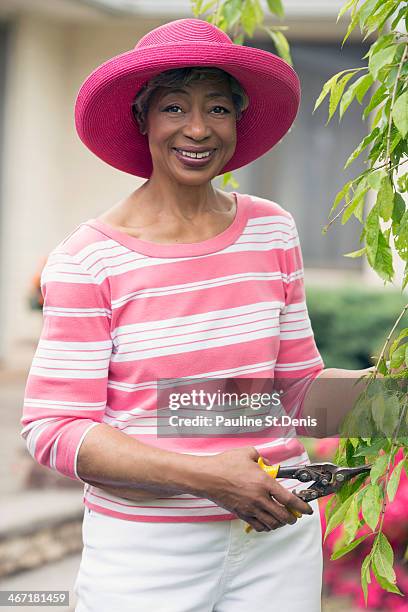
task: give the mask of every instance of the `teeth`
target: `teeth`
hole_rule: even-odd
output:
[[[175,149],[184,156],[187,157],[201,159],[208,157],[211,155],[211,151],[209,151],[197,153],[186,151],[179,149]]]

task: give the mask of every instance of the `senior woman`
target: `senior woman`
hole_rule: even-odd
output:
[[[298,481],[275,481],[259,468],[257,458],[285,464],[307,464],[308,456],[298,438],[276,438],[262,431],[246,436],[174,436],[159,435],[161,412],[158,402],[158,381],[208,379],[293,377],[302,380],[302,394],[324,367],[313,338],[305,302],[301,253],[293,217],[277,203],[249,195],[223,192],[212,185],[214,177],[253,161],[281,139],[293,123],[299,104],[299,80],[291,67],[272,53],[234,45],[226,34],[201,20],[189,19],[168,23],[147,34],[134,49],[103,63],[83,83],[75,106],[78,135],[90,150],[113,167],[148,180],[98,217],[83,222],[51,252],[42,276],[44,326],[26,385],[22,433],[36,461],[84,484],[83,556],[76,582],[77,612],[149,611],[178,612],[246,612],[253,607],[290,612],[317,612],[320,608],[322,557],[317,501],[307,504],[290,491]],[[302,403],[298,403],[293,414],[300,415]]]

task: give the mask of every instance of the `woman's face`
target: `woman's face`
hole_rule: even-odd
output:
[[[181,89],[158,88],[154,93],[150,102],[146,120],[146,130],[148,137],[154,172],[156,176],[164,175],[184,185],[198,185],[206,183],[221,173],[222,169],[234,154],[236,143],[236,115],[228,82],[196,81]]]

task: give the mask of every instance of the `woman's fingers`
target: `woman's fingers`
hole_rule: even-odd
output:
[[[270,495],[274,498],[281,504],[287,508],[290,508],[299,512],[303,514],[313,514],[313,510],[310,505],[302,500],[301,498],[287,490],[287,489],[272,479],[271,478],[270,489]]]
[[[250,516],[243,519],[246,522],[256,531],[259,532],[267,531],[269,530],[265,524],[260,521],[255,517]]]
[[[274,530],[285,525],[281,522],[273,518],[267,513],[259,511],[256,516],[248,516],[243,519],[254,529],[259,532],[268,531]]]
[[[282,527],[288,524],[286,520],[279,518],[278,519],[278,515],[271,516],[270,512],[262,510],[259,510],[258,515],[257,513],[257,518],[261,523],[265,525],[268,531],[278,529],[276,528]],[[295,523],[297,519],[293,517]]]
[[[275,520],[283,524],[292,524],[296,523],[297,519],[295,515],[290,512],[286,507],[275,500],[271,498],[263,500],[260,506],[259,510],[271,519],[269,520]]]

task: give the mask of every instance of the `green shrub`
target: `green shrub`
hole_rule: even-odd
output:
[[[308,308],[317,346],[325,363],[326,368],[334,367],[349,369],[360,369],[368,367],[376,362],[374,357],[379,354],[387,336],[407,300],[407,296],[396,290],[379,290],[361,287],[353,284],[336,288],[326,288],[314,286],[309,286],[306,291]],[[407,326],[407,317],[403,317],[399,328],[402,329]]]

